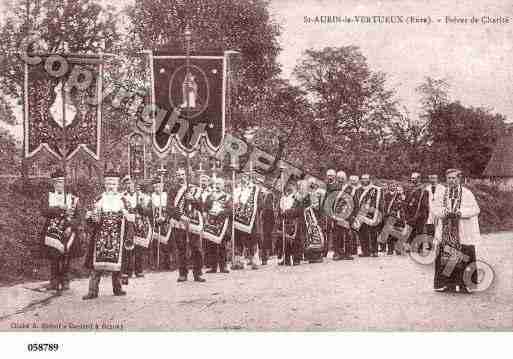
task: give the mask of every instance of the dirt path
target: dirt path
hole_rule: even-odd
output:
[[[508,232],[484,236],[482,245],[478,249],[478,257],[491,265],[495,272],[495,283],[486,291],[470,295],[438,293],[432,291],[433,271],[432,265],[421,265],[404,256],[384,256],[377,258],[358,258],[352,262],[328,260],[321,264],[303,264],[297,267],[278,267],[275,262],[256,271],[247,270],[221,274],[206,274],[207,283],[198,284],[191,281],[181,284],[176,283],[176,273],[150,273],[143,279],[131,280],[126,297],[112,297],[110,278],[102,279],[99,300],[82,301],[81,296],[87,292],[87,280],[80,280],[72,282],[72,289],[63,296],[50,298],[48,293],[36,292],[42,283],[4,288],[0,292],[0,298],[5,305],[0,314],[0,330],[29,330],[18,328],[29,324],[31,330],[57,329],[68,330],[112,329],[135,330],[450,330],[513,330],[513,234]]]

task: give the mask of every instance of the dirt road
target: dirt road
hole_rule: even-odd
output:
[[[175,330],[435,330],[513,330],[513,233],[501,233],[483,236],[483,243],[478,249],[478,257],[492,266],[496,280],[488,290],[470,295],[437,293],[432,290],[433,274],[432,265],[421,265],[404,256],[382,256],[378,258],[358,258],[353,261],[333,261],[329,259],[321,264],[305,264],[295,267],[278,267],[276,261],[256,271],[248,269],[227,274],[205,274],[207,282],[202,284],[192,282],[176,283],[177,272],[148,273],[144,279],[133,279],[127,288],[127,297],[113,297],[110,278],[103,278],[100,287],[100,298],[85,302],[81,298],[87,291],[87,280],[72,281],[72,289],[60,297],[41,291],[42,283],[33,283],[0,289],[0,330]]]

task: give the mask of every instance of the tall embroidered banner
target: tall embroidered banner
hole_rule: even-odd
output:
[[[195,54],[188,57],[183,54],[176,54],[156,52],[151,54],[152,74],[152,100],[158,111],[154,119],[153,143],[157,154],[161,156],[168,154],[173,141],[177,144],[177,148],[183,153],[189,153],[198,148],[200,141],[204,138],[210,151],[215,152],[221,147],[224,138],[225,128],[227,89],[227,60],[230,52],[203,55]]]
[[[94,55],[47,55],[39,55],[41,61],[37,64],[25,64],[24,103],[24,152],[25,158],[30,158],[44,148],[59,159],[70,159],[81,149],[98,161],[100,154],[101,128],[101,105],[102,81],[102,57]]]
[[[129,137],[128,146],[129,168],[129,172],[130,178],[136,180],[140,180],[145,178],[145,145],[143,135],[137,132],[133,132]]]

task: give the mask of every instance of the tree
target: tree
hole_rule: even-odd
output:
[[[373,72],[369,67],[364,56],[356,45],[335,48],[329,47],[319,50],[307,50],[294,69],[294,74],[304,90],[308,92],[312,100],[316,121],[312,123],[312,132],[318,140],[317,149],[321,152],[334,154],[330,160],[345,166],[347,170],[358,171],[377,166],[383,161],[375,155],[384,141],[389,135],[389,123],[398,116],[393,91],[385,89],[386,75],[381,72]]]
[[[267,81],[274,78],[280,71],[276,58],[280,50],[277,39],[279,27],[271,18],[268,11],[268,2],[264,0],[246,1],[224,0],[192,0],[188,1],[168,0],[137,0],[133,6],[129,6],[124,10],[130,20],[126,47],[133,53],[146,49],[184,49],[184,32],[187,22],[192,29],[192,42],[193,50],[209,51],[218,50],[233,50],[241,53],[236,65],[232,67],[233,90],[231,99],[233,124],[241,130],[251,126],[259,120],[245,117],[251,111],[256,99],[263,95]]]
[[[49,0],[32,1],[28,0],[16,0],[10,8],[4,21],[0,28],[0,52],[5,55],[0,59],[0,94],[15,100],[20,104],[23,96],[23,63],[19,55],[23,49],[53,53],[60,52],[87,53],[94,53],[112,51],[118,46],[119,34],[116,29],[116,18],[113,7],[103,7],[93,0],[61,0],[57,1]],[[11,105],[7,102],[3,101],[9,109]]]
[[[422,117],[425,121],[429,148],[424,160],[424,167],[435,173],[442,174],[444,170],[450,167],[459,167],[468,175],[476,177],[481,175],[489,161],[494,144],[498,136],[504,132],[504,126],[505,116],[498,114],[494,114],[488,109],[464,106],[457,101],[451,102],[448,95],[449,83],[444,79],[435,79],[428,77],[416,90],[422,95],[421,101],[423,109]]]

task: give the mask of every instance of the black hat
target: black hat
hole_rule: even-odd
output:
[[[64,171],[61,170],[63,169],[57,169],[51,174],[51,178],[53,179],[60,178],[64,178],[65,176]]]

